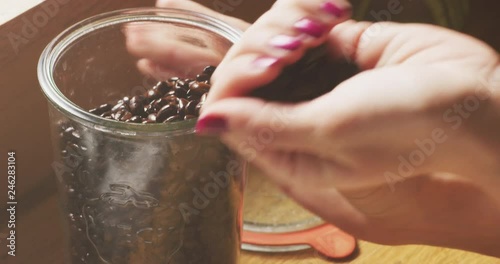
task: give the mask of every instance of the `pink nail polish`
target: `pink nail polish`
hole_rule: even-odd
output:
[[[300,38],[283,35],[280,35],[273,37],[270,42],[271,45],[275,47],[287,50],[295,50],[301,47],[303,42],[299,39]]]
[[[274,66],[280,61],[278,58],[268,57],[260,57],[253,62],[253,65],[260,68],[269,68]]]
[[[202,135],[219,135],[223,133],[227,130],[227,122],[225,118],[218,116],[212,116],[208,115],[199,119],[196,125],[195,130],[197,134]]]
[[[294,27],[301,32],[317,38],[321,37],[325,32],[327,28],[324,24],[321,23],[308,18],[303,18],[295,23]]]
[[[324,11],[337,17],[340,17],[344,15],[344,10],[338,7],[338,6],[331,2],[326,2],[322,4],[321,9]]]

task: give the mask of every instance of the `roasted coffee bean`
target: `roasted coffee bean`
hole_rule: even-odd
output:
[[[155,100],[161,98],[162,94],[157,90],[151,89],[149,90],[148,90],[146,94],[146,98],[150,101]]]
[[[125,114],[126,110],[121,109],[116,112],[117,113],[112,114],[113,119],[118,120],[116,121],[120,121],[120,120],[124,114]]]
[[[164,121],[168,118],[177,114],[177,106],[169,104],[167,105],[166,105],[160,109],[157,115],[156,120],[160,123]]]
[[[188,97],[187,95],[187,100],[192,101],[194,100],[199,101],[201,99],[200,96],[196,95],[189,95]]]
[[[187,90],[184,88],[176,88],[178,87],[174,88],[174,95],[178,97],[185,98],[187,95]]]
[[[185,110],[186,108],[185,114],[188,115],[196,115],[196,107],[199,103],[200,102],[196,100],[192,100],[186,105]]]
[[[157,118],[157,115],[155,114],[149,114],[147,120],[153,122],[151,123],[155,123]]]
[[[208,75],[210,76],[215,72],[216,68],[215,66],[208,66],[203,69],[203,73]]]
[[[178,100],[179,98],[177,96],[173,95],[166,95],[168,96],[164,96],[162,99],[166,101],[171,104],[178,104]]]
[[[107,112],[106,112],[100,115],[102,117],[107,118],[105,117],[110,117],[112,113],[113,112],[109,111]]]
[[[96,108],[89,110],[90,113],[97,115],[101,115],[106,112],[110,111],[112,109],[112,105],[108,104],[104,104]]]
[[[158,83],[157,84],[153,89],[154,90],[156,90],[162,95],[166,94],[171,88],[167,82],[163,81],[162,81]]]
[[[159,82],[152,88],[147,91],[145,95],[136,95],[130,98],[126,96],[117,101],[115,105],[105,104],[88,111],[104,118],[127,122],[140,123],[158,123],[169,122],[192,119],[197,117],[203,104],[206,100],[211,87],[210,82],[210,78],[216,68],[213,66],[206,66],[202,73],[198,74],[195,79],[188,78],[182,79],[175,77],[169,78],[168,80]]]
[[[110,110],[114,113],[118,112],[120,110],[128,110],[128,104],[126,104],[122,101],[124,100],[122,100],[118,101],[118,103],[114,106],[112,106],[114,107]]]
[[[157,112],[163,107],[168,104],[178,105],[177,104],[177,97],[173,95],[168,95],[160,99],[155,100],[152,104],[153,107],[155,112]]]
[[[186,106],[189,102],[187,99],[183,98],[178,98],[177,100],[178,110],[178,114],[182,119],[185,116]]]
[[[201,96],[200,101],[201,102],[205,102],[207,98],[208,94],[209,93],[205,93]]]
[[[163,123],[167,123],[179,121],[183,120],[179,115],[176,115],[172,116],[168,118],[164,121],[163,122]]]
[[[201,82],[206,82],[210,80],[210,75],[206,74],[198,74],[196,77],[196,81]]]
[[[136,123],[141,123],[143,121],[142,118],[142,117],[135,115],[137,116],[134,116],[127,120],[127,122]]]
[[[146,113],[144,109],[144,105],[146,101],[146,99],[142,96],[138,95],[140,96],[133,96],[129,103],[129,108],[132,114],[139,116],[146,116]]]
[[[133,115],[131,112],[125,111],[127,112],[123,112],[125,113],[121,116],[120,121],[126,121],[130,119]]]
[[[79,132],[72,127],[69,127],[64,130],[63,135],[64,138],[69,141],[79,141],[81,138],[81,136]]]
[[[196,116],[200,116],[202,105],[203,107],[203,103],[201,102],[196,106],[195,113]]]
[[[174,87],[175,89],[182,88],[186,90],[189,89],[189,83],[186,83],[185,80],[179,79],[176,83]]]
[[[166,93],[165,96],[171,96],[169,95],[174,96],[175,96],[175,90],[176,89],[172,90]]]
[[[191,82],[190,86],[188,87],[190,88],[187,94],[189,96],[196,96],[199,98],[205,93],[209,92],[210,86],[210,85],[204,83],[196,82]]]
[[[148,114],[150,114],[154,112],[155,112],[155,110],[152,104],[149,104],[144,107],[144,111]]]

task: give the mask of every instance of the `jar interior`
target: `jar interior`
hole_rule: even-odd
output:
[[[232,43],[228,38],[223,36],[206,24],[192,20],[175,17],[153,16],[142,17],[130,15],[108,21],[95,21],[66,36],[61,43],[61,52],[55,61],[53,75],[55,84],[63,96],[80,108],[88,110],[101,104],[115,102],[125,96],[132,96],[144,93],[158,82],[172,77],[193,78],[206,66],[219,64],[227,50],[231,47]]]

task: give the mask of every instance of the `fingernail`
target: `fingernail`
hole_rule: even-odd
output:
[[[274,37],[270,40],[270,44],[275,47],[287,50],[295,50],[301,47],[302,45],[302,40],[296,37],[293,37],[285,35],[279,35]]]
[[[223,133],[227,130],[227,122],[225,118],[218,116],[212,116],[208,115],[199,119],[196,125],[195,130],[197,134],[204,135],[219,135]]]
[[[278,58],[270,57],[260,57],[253,62],[254,66],[261,68],[268,68],[272,67],[278,63],[279,61],[279,59]]]
[[[326,27],[325,25],[321,23],[308,18],[305,18],[300,20],[295,23],[294,27],[301,32],[317,38],[321,37],[325,32],[326,31]]]
[[[340,17],[344,15],[345,11],[344,9],[338,7],[338,6],[331,2],[326,2],[322,4],[321,9],[324,11],[337,17]]]

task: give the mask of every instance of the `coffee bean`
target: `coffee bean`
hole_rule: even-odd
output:
[[[196,106],[195,113],[196,116],[200,116],[202,105],[203,107],[203,103],[201,102]]]
[[[99,116],[106,118],[107,117],[111,117],[112,112],[110,111],[103,113]]]
[[[130,119],[133,115],[131,112],[125,111],[127,112],[123,112],[125,113],[121,116],[120,121],[126,121]]]
[[[210,80],[210,75],[206,74],[198,74],[196,77],[196,81],[201,82],[206,82]]]
[[[155,112],[155,110],[152,104],[149,104],[144,107],[144,111],[148,114],[150,114],[154,112]]]
[[[178,98],[177,100],[178,110],[178,114],[182,119],[185,116],[186,106],[189,102],[187,99],[183,98]]]
[[[163,123],[167,123],[179,121],[183,120],[179,115],[176,115],[172,116],[168,118],[164,121],[163,122]]]
[[[142,96],[133,96],[129,103],[129,108],[132,114],[139,116],[146,116],[146,113],[144,109],[144,105],[146,101],[146,99]]]
[[[81,138],[81,136],[79,132],[72,127],[69,127],[65,129],[63,133],[63,137],[68,141],[74,141],[78,142]]]
[[[114,113],[118,112],[120,110],[128,110],[128,108],[124,102],[122,101],[124,100],[121,100],[110,110]]]
[[[192,100],[186,105],[185,110],[186,108],[185,114],[188,115],[196,115],[196,107],[199,103],[200,102],[196,100]]]
[[[174,87],[175,89],[182,88],[186,90],[189,88],[189,83],[186,83],[185,80],[179,79],[176,83]]]
[[[136,123],[140,123],[144,120],[141,119],[143,118],[139,116],[135,116],[131,117],[131,118],[127,120],[127,122]]]
[[[174,95],[178,97],[185,98],[187,95],[187,90],[184,88],[176,88],[178,87],[174,88]]]
[[[90,113],[97,115],[101,115],[106,112],[110,111],[112,109],[112,105],[110,104],[104,104],[96,108],[89,110]]]
[[[140,123],[144,124],[170,122],[193,119],[198,117],[203,104],[206,100],[211,87],[210,82],[210,78],[216,68],[213,66],[206,66],[202,73],[198,74],[195,79],[188,78],[182,79],[175,77],[169,78],[168,80],[159,82],[152,88],[147,91],[145,95],[136,95],[130,98],[126,96],[117,101],[115,105],[105,104],[88,111],[104,118],[127,122]]]
[[[203,73],[208,75],[210,76],[215,72],[216,68],[215,66],[208,66],[203,69]]]
[[[149,114],[147,120],[154,122],[156,122],[156,119],[157,115],[155,114]]]
[[[158,83],[157,84],[153,89],[154,90],[156,90],[162,95],[166,94],[171,88],[167,82],[163,81],[162,81]]]
[[[162,94],[157,90],[151,89],[149,90],[148,90],[146,94],[146,98],[150,101],[155,100],[161,98]]]
[[[187,95],[187,100],[191,101],[195,100],[198,101],[200,100],[200,96],[198,95],[189,95],[188,97]]]
[[[158,123],[160,123],[164,121],[168,118],[177,114],[177,106],[169,104],[161,108],[158,113],[156,119]]]
[[[201,96],[200,101],[201,102],[205,102],[207,98],[208,94],[209,93],[205,93]]]
[[[210,85],[204,83],[196,82],[191,82],[190,87],[189,85],[189,90],[187,94],[189,96],[195,96],[199,98],[203,95],[203,94],[208,92],[210,88]]]

